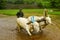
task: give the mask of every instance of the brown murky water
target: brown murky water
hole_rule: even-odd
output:
[[[8,17],[4,17],[0,18],[0,40],[60,40],[60,23],[59,19],[56,19],[56,17],[52,17],[55,19],[53,21],[55,25],[48,25],[43,31],[43,32],[36,34],[31,35],[33,36],[28,36],[26,32],[23,30],[19,33],[18,33],[16,29],[15,31],[16,25],[16,17],[12,16]]]

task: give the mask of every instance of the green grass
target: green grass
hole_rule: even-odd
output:
[[[23,9],[24,14],[30,14],[34,15],[36,12],[38,15],[43,13],[43,9]],[[20,10],[16,9],[7,9],[3,10],[0,10],[0,14],[11,15],[16,15],[16,13]],[[50,11],[47,13],[51,14],[60,15],[60,11],[56,11],[50,12]],[[50,9],[49,8],[49,10],[50,10]]]
[[[13,10],[9,9],[11,10],[0,10],[0,14],[11,15],[15,15],[18,10]]]

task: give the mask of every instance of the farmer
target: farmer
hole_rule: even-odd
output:
[[[17,11],[16,17],[17,15],[17,18],[22,17],[24,16],[24,12],[23,14],[22,9],[20,9],[18,13]]]

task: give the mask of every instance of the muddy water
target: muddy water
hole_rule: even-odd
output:
[[[55,24],[57,24],[59,25],[48,25],[43,31],[43,32],[36,34],[31,35],[33,36],[28,36],[26,32],[23,30],[19,33],[17,31],[16,29],[15,31],[16,27],[16,17],[12,16],[13,17],[6,17],[0,18],[0,40],[60,40],[60,27],[59,29],[60,25],[58,24],[57,20],[58,20],[57,18],[56,22],[54,21]]]

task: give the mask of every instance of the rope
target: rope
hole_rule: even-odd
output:
[[[34,23],[35,22],[34,17],[33,15],[31,18],[32,23]]]

